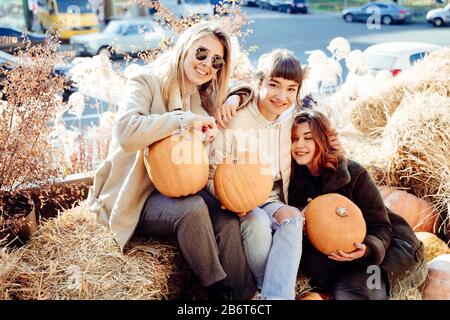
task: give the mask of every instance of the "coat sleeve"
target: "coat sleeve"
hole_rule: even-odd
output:
[[[390,243],[392,235],[392,228],[384,202],[378,188],[368,172],[363,168],[361,166],[361,172],[356,178],[356,182],[353,189],[353,199],[355,203],[361,210],[365,220],[367,228],[367,233],[363,243],[368,247],[365,256],[358,262],[369,265],[373,264],[378,265],[383,261],[387,249]]]
[[[114,133],[118,142],[124,151],[128,153],[136,152],[155,142],[165,138],[173,134],[173,131],[182,128],[192,126],[195,116],[192,112],[175,111],[159,114],[152,114],[151,106],[154,103],[153,98],[155,90],[160,90],[154,79],[150,75],[141,73],[129,79],[126,85],[124,97],[120,104],[119,114],[114,126]]]

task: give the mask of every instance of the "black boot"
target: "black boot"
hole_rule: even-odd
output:
[[[213,301],[217,301],[232,300],[232,289],[223,284],[223,280],[221,281],[215,282],[215,283],[207,287],[208,299]]]

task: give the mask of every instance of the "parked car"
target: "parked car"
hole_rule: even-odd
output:
[[[258,7],[259,5],[257,0],[243,0],[243,6],[254,7]]]
[[[379,10],[380,18],[380,22],[385,25],[389,25],[393,23],[398,22],[398,23],[411,21],[413,14],[413,10],[398,5],[394,3],[382,2],[369,2],[359,7],[351,7],[347,8],[342,11],[342,16],[345,21],[350,23],[356,21],[361,21],[366,22],[368,18],[372,16],[377,13],[377,7]]]
[[[427,22],[432,23],[433,23],[434,26],[438,27],[443,26],[447,24],[450,24],[450,4],[449,4],[443,8],[434,9],[427,12],[426,16]]]
[[[102,32],[90,34],[73,36],[69,42],[76,51],[78,55],[99,55],[102,51],[106,51],[110,54],[132,53],[138,51],[142,51],[151,48],[156,48],[158,45],[168,34],[163,28],[148,18],[143,19],[112,20]]]
[[[377,44],[370,46],[365,50],[363,52],[364,59],[371,73],[375,73],[381,70],[388,70],[395,76],[403,70],[410,68],[414,63],[424,58],[427,54],[440,48],[440,46],[428,43],[418,42],[410,42],[403,41],[399,42],[386,42]]]
[[[283,12],[294,14],[295,13],[301,13],[305,14],[308,13],[308,3],[304,0],[284,0],[286,1],[282,2],[278,8],[278,11]]]
[[[0,49],[7,52],[11,52],[17,48],[22,49],[27,45],[23,43],[25,36],[23,31],[15,27],[5,26],[0,26]],[[45,35],[27,32],[26,37],[30,40],[32,45],[40,44],[44,43],[47,38]]]
[[[263,9],[274,10],[278,10],[278,7],[282,5],[285,0],[260,0],[259,5],[259,7]]]
[[[194,15],[205,16],[210,16],[214,15],[214,10],[213,5],[216,1],[204,0],[160,0],[161,4],[169,10],[173,14],[177,17],[185,17]]]

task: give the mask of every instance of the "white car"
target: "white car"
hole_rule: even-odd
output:
[[[442,8],[434,9],[427,12],[426,16],[427,22],[432,23],[433,23],[434,26],[438,27],[442,26],[446,24],[450,24],[450,5],[449,3],[446,7]]]
[[[95,55],[99,54],[103,51],[111,52],[110,48],[113,48],[114,54],[133,53],[158,47],[158,44],[168,36],[168,32],[155,22],[147,18],[143,19],[115,20],[110,21],[106,27],[102,32],[82,35],[71,36],[70,43],[78,55]]]
[[[364,59],[370,72],[374,74],[381,70],[389,70],[394,76],[401,72],[401,71],[411,67],[416,62],[424,58],[427,54],[442,47],[434,44],[419,42],[414,42],[401,41],[397,42],[386,42],[373,45],[368,47],[363,53]]]

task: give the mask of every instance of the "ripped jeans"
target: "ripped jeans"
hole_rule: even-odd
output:
[[[279,223],[273,217],[277,210],[286,205],[279,202],[267,204],[261,208],[257,208],[251,211],[241,218],[241,229],[243,240],[244,248],[248,263],[256,280],[258,287],[262,289],[261,294],[264,299],[291,300],[295,299],[295,289],[298,270],[302,252],[302,243],[304,218],[296,216]]]

